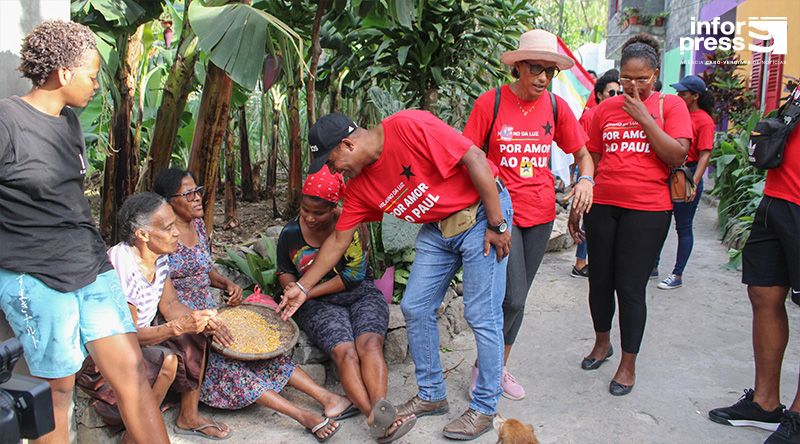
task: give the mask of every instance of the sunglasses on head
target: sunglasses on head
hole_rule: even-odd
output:
[[[524,62],[528,67],[529,71],[532,75],[537,76],[544,72],[548,78],[552,78],[560,73],[560,69],[555,66],[550,66],[546,67],[540,64],[531,62]]]

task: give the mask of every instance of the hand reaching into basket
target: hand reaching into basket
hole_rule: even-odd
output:
[[[168,322],[174,330],[176,336],[186,333],[199,334],[205,330],[210,319],[217,314],[216,310],[211,309],[207,310],[195,310],[190,313]]]
[[[235,340],[232,334],[222,320],[215,316],[209,319],[205,331],[205,333],[212,336],[212,340],[227,348],[233,344]]]
[[[287,321],[300,307],[308,298],[307,293],[300,288],[295,282],[291,282],[285,287],[281,302],[276,309],[283,321]]]

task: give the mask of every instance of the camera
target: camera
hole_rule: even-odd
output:
[[[19,375],[12,375],[12,371],[16,363],[23,353],[21,344],[18,339],[14,338],[0,344],[0,444],[7,444],[18,443],[22,438],[35,439],[55,429],[51,391],[47,382],[35,378]]]

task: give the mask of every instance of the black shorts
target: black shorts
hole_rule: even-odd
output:
[[[742,283],[754,286],[792,286],[793,295],[800,292],[800,206],[785,200],[768,196],[764,196],[756,212],[750,236],[743,250],[743,266]]]

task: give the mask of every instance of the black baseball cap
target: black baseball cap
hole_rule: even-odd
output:
[[[312,159],[308,170],[309,174],[318,172],[327,161],[330,153],[334,148],[340,144],[342,140],[354,132],[359,127],[352,119],[341,113],[332,113],[324,116],[317,120],[312,126],[309,131],[309,142],[311,150]]]

